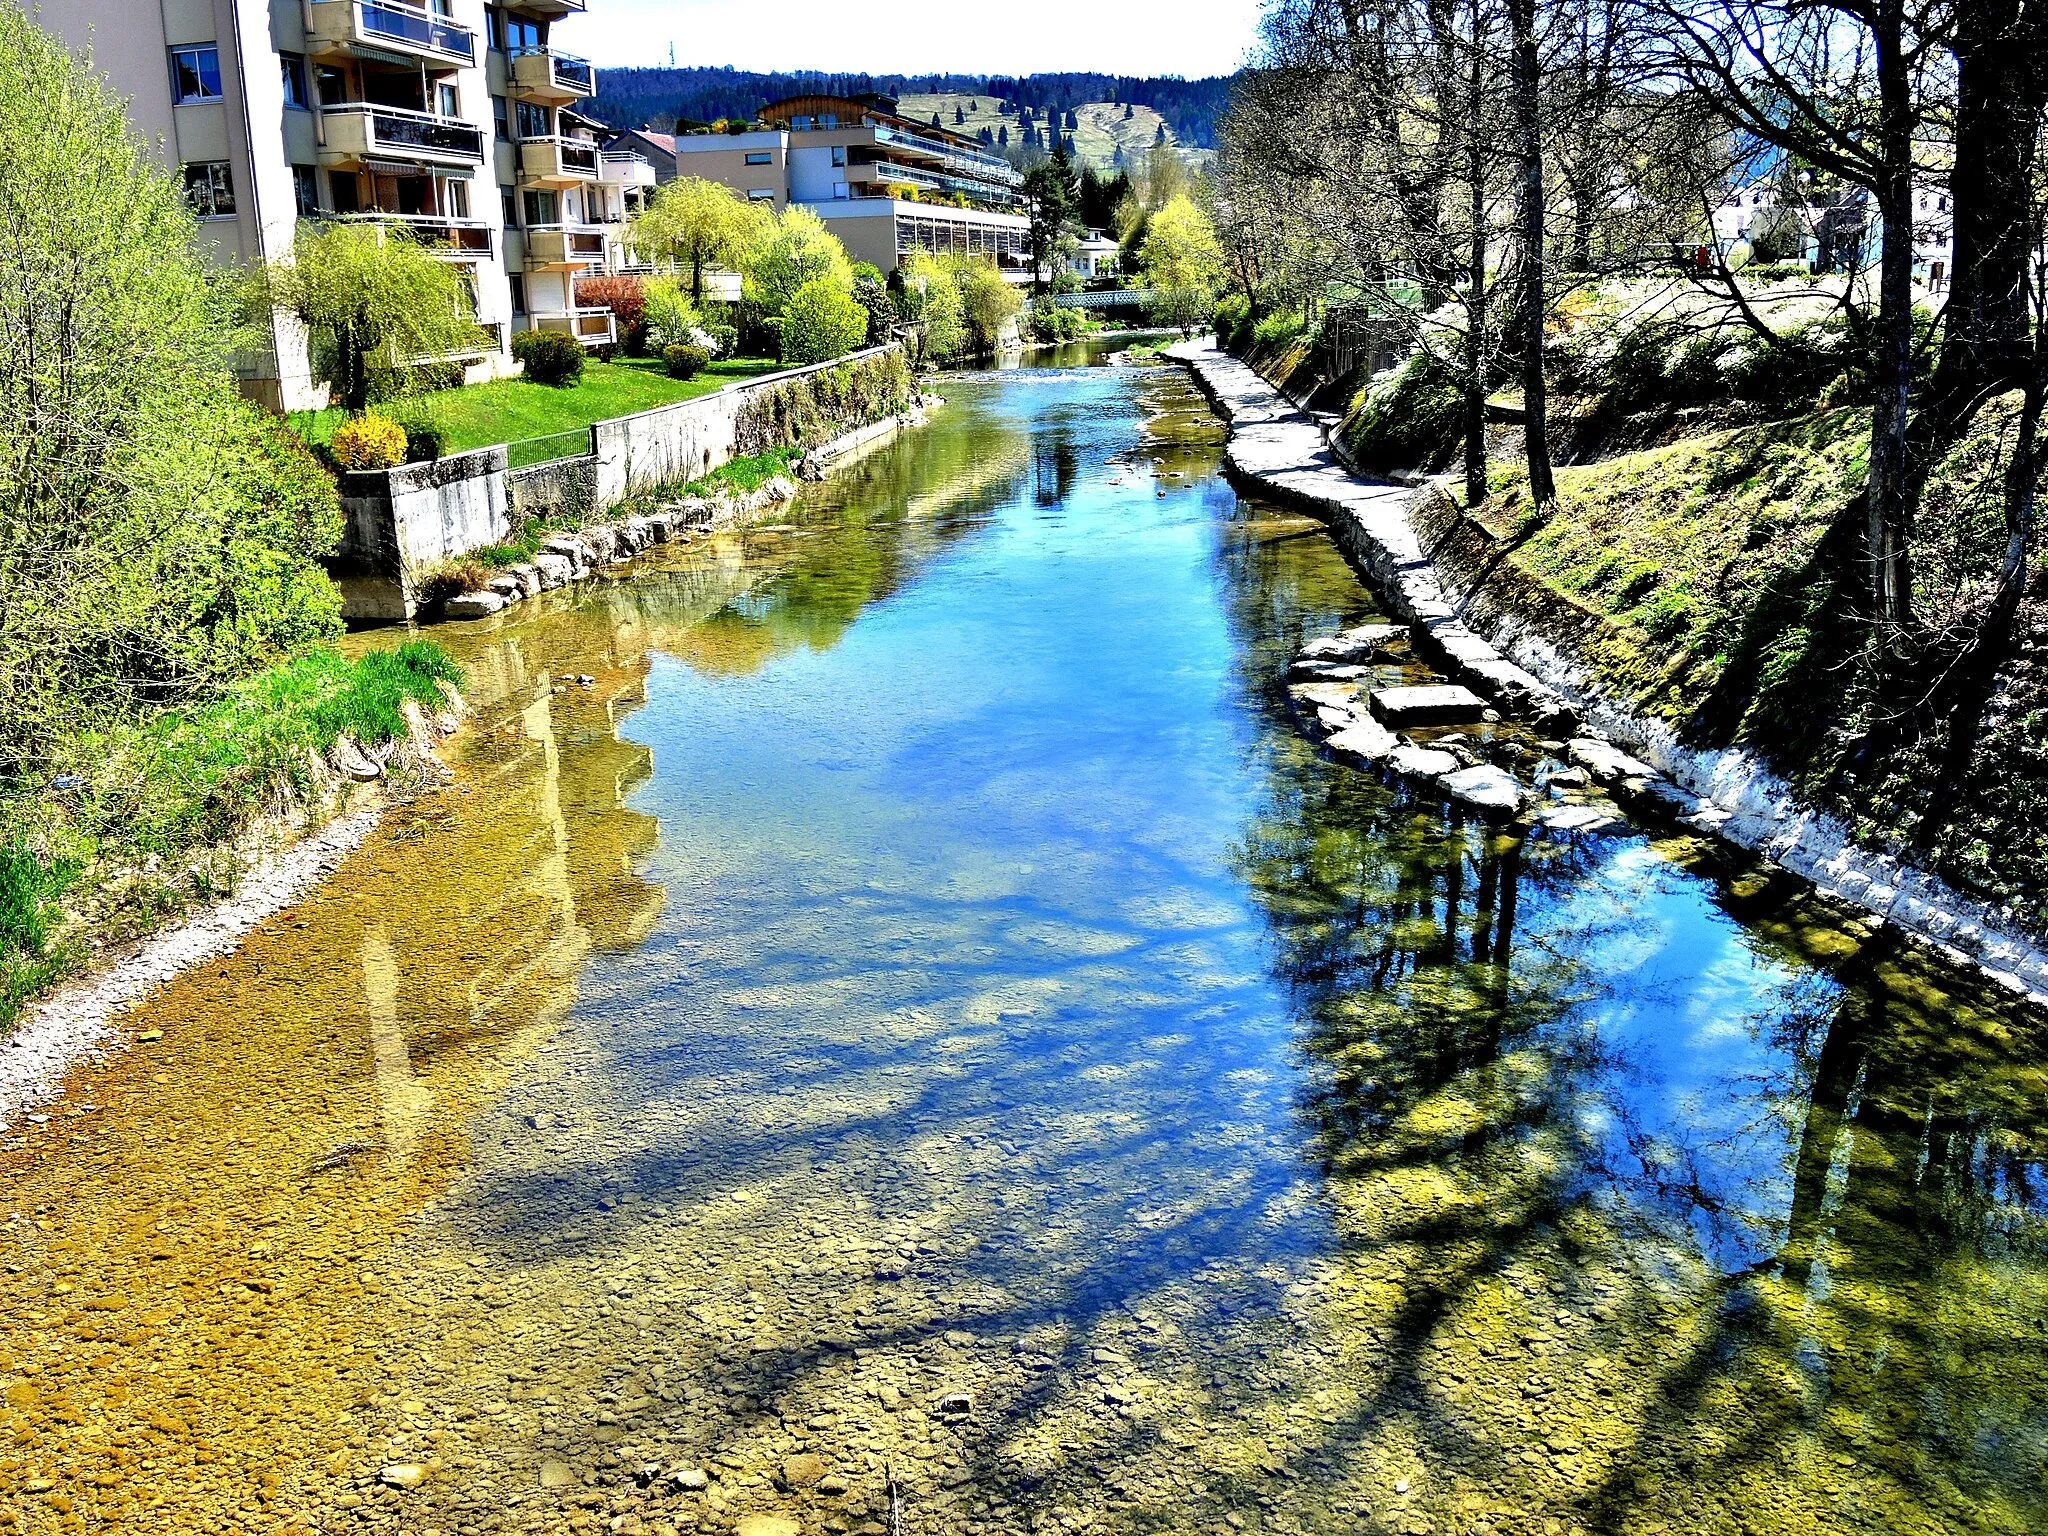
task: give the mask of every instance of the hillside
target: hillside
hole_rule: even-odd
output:
[[[1140,163],[1157,143],[1163,142],[1197,158],[1203,155],[1183,147],[1164,116],[1152,107],[1126,102],[1085,102],[1072,107],[1077,126],[1062,130],[1074,140],[1075,159],[1104,170]],[[1022,143],[1024,124],[1015,102],[984,94],[946,92],[902,95],[899,100],[901,110],[910,117],[926,120],[936,117],[943,126],[977,137],[986,131],[991,142]],[[1034,111],[1034,126],[1042,133],[1046,132],[1047,115]]]
[[[1149,148],[1162,121],[1173,143],[1189,151],[1214,148],[1217,122],[1227,104],[1233,78],[1126,77],[1082,72],[1043,74],[1020,78],[960,75],[840,74],[810,71],[761,73],[723,67],[603,69],[592,114],[617,127],[666,127],[678,120],[705,122],[753,114],[764,102],[805,91],[881,92],[916,101],[1007,103],[1013,115],[1018,104],[1030,106],[1035,115],[1074,108],[1084,127],[1077,150],[1107,165],[1119,143],[1131,154],[1130,139],[1141,131],[1148,134],[1140,148]],[[1150,129],[1118,131],[1125,105],[1134,108],[1134,120],[1149,114]]]

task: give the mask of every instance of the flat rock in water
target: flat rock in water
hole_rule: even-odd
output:
[[[1492,816],[1511,816],[1520,812],[1526,801],[1526,792],[1514,778],[1503,770],[1490,764],[1481,764],[1449,774],[1440,781],[1441,787],[1453,800]]]
[[[1422,747],[1409,743],[1403,743],[1392,750],[1387,759],[1388,766],[1404,777],[1433,782],[1459,770],[1460,765],[1452,753]]]
[[[786,1459],[782,1468],[782,1478],[786,1487],[793,1489],[807,1488],[815,1485],[823,1479],[829,1469],[823,1458],[813,1453],[803,1453]]]
[[[1486,707],[1483,700],[1466,688],[1452,683],[1395,687],[1375,690],[1370,694],[1370,707],[1375,717],[1388,726],[1397,728],[1444,724],[1461,724],[1479,722],[1484,718]]]
[[[353,738],[344,735],[337,738],[330,750],[329,759],[338,772],[355,782],[369,782],[382,776],[382,765],[363,751]]]
[[[1332,682],[1311,682],[1291,685],[1289,691],[1293,698],[1305,704],[1338,708],[1349,708],[1356,703],[1360,691],[1355,684]]]
[[[539,1472],[540,1485],[547,1488],[562,1488],[576,1486],[579,1480],[573,1468],[566,1462],[555,1459],[541,1461]]]
[[[1535,820],[1545,827],[1566,832],[1603,833],[1620,830],[1626,825],[1621,817],[1610,811],[1591,805],[1553,805],[1536,812]]]
[[[1328,737],[1328,746],[1342,754],[1370,762],[1382,762],[1396,749],[1398,742],[1394,735],[1376,722],[1364,717],[1354,717],[1353,723]]]
[[[1298,655],[1304,661],[1353,661],[1362,659],[1376,649],[1406,635],[1405,626],[1394,624],[1369,624],[1351,628],[1336,635],[1309,642]]]
[[[1577,738],[1567,742],[1566,755],[1571,762],[1585,769],[1596,781],[1605,782],[1630,778],[1656,778],[1657,774],[1654,768],[1607,742],[1591,738]]]
[[[498,592],[486,590],[461,593],[446,600],[443,605],[444,616],[453,619],[477,618],[495,614],[508,605],[508,597]]]
[[[1371,669],[1361,665],[1298,659],[1291,669],[1291,674],[1298,679],[1306,681],[1355,681],[1365,679],[1371,675]]]
[[[1350,729],[1363,718],[1352,708],[1323,705],[1316,708],[1317,723],[1325,732],[1334,734]]]

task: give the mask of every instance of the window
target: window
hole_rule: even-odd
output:
[[[820,126],[826,129],[836,128],[837,124],[836,114],[828,113],[822,115],[819,120]]]
[[[518,228],[518,206],[515,191],[511,186],[500,186],[502,221],[506,229]]]
[[[318,193],[317,172],[313,166],[296,164],[291,167],[297,212],[300,217],[315,217],[321,212]]]
[[[232,216],[236,212],[229,164],[225,162],[192,162],[183,167],[186,196],[195,212],[203,218]]]
[[[509,274],[508,279],[512,312],[516,316],[521,316],[527,313],[526,293],[523,275],[517,274]]]
[[[748,190],[747,196],[750,201],[773,201],[776,195],[773,189],[765,188],[757,188]]]
[[[493,96],[492,100],[496,137],[500,142],[509,142],[511,138],[509,104],[504,96]]]
[[[279,54],[285,106],[303,110],[310,108],[305,62],[300,54],[285,52]]]
[[[544,107],[523,100],[517,103],[517,120],[519,137],[523,139],[546,138],[551,132],[548,110]]]
[[[436,85],[436,104],[439,115],[450,118],[461,116],[458,91],[455,85],[443,82]]]
[[[846,150],[844,146],[832,146],[830,150],[830,163],[833,168],[843,168],[847,165]]]
[[[222,100],[223,94],[217,45],[209,44],[172,49],[170,53],[174,104],[184,104]]]
[[[542,29],[536,22],[507,17],[504,25],[506,51],[512,53],[539,51],[544,45]]]
[[[555,192],[529,189],[524,193],[524,222],[528,227],[553,225],[559,222],[557,198]]]
[[[321,102],[326,105],[354,100],[349,90],[346,73],[332,65],[318,65],[315,72],[315,81]]]
[[[469,183],[465,180],[450,178],[443,183],[447,209],[452,216],[467,220],[470,216]]]
[[[749,166],[763,166],[772,164],[773,158],[771,152],[748,152],[745,157],[745,164]]]
[[[505,50],[505,28],[503,12],[497,6],[486,6],[486,17],[488,46],[501,52]]]

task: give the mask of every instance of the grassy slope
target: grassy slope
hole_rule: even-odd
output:
[[[389,408],[396,414],[430,416],[448,432],[450,452],[577,430],[596,422],[703,395],[736,380],[772,371],[781,365],[772,360],[742,358],[716,362],[695,380],[669,379],[660,360],[620,358],[610,363],[589,361],[578,385],[559,388],[511,378],[427,395]],[[309,441],[326,442],[344,415],[339,409],[294,413],[292,423]]]
[[[1127,165],[1134,166],[1153,146],[1164,120],[1153,108],[1133,105],[1131,118],[1126,122],[1124,103],[1085,103],[1074,108],[1078,127],[1073,133],[1076,158],[1101,170],[1110,169],[1116,149],[1122,147]],[[995,97],[958,94],[904,95],[898,104],[905,115],[926,122],[937,112],[944,127],[974,137],[986,126],[993,136],[1006,126],[1013,144],[1019,142],[1022,121],[1014,112],[1002,113]],[[955,123],[956,107],[964,113],[965,122]],[[1176,143],[1169,128],[1166,142]],[[1042,128],[1042,118],[1034,118]]]
[[[343,733],[371,747],[406,735],[403,707],[410,700],[433,712],[443,707],[438,684],[461,676],[452,661],[431,642],[411,641],[350,661],[321,648],[259,672],[215,698],[137,721],[108,723],[76,739],[54,767],[52,784],[68,773],[79,781],[62,790],[37,786],[0,803],[0,1031],[9,1026],[24,1003],[84,961],[86,934],[111,940],[147,931],[192,902],[216,898],[232,885],[234,872],[228,845],[262,816],[309,804],[316,792],[311,757],[324,757]]]

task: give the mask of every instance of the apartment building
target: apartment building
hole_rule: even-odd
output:
[[[902,116],[894,99],[880,95],[842,96],[809,95],[784,99],[761,108],[757,126],[744,133],[662,135],[661,147],[673,150],[674,173],[712,179],[778,211],[794,202],[817,212],[854,258],[889,272],[917,251],[989,257],[1015,282],[1029,282],[1028,220],[1021,211],[1021,177],[1008,161],[964,136]],[[626,135],[614,143],[628,143],[644,135]]]
[[[472,295],[484,339],[463,360],[472,380],[510,371],[509,336],[527,325],[564,330],[591,345],[613,339],[612,317],[575,304],[575,277],[616,264],[618,223],[653,177],[622,158],[608,164],[600,146],[607,130],[574,110],[596,87],[590,64],[553,46],[554,27],[584,9],[584,0],[522,0],[502,6],[463,0],[223,0],[41,0],[36,19],[79,51],[129,100],[131,122],[181,177],[217,259],[253,266],[288,254],[300,220],[363,221],[409,229],[459,268]],[[245,385],[254,396],[281,410],[320,404],[325,393],[312,376],[305,338],[288,316],[278,316],[260,350],[244,360]]]

